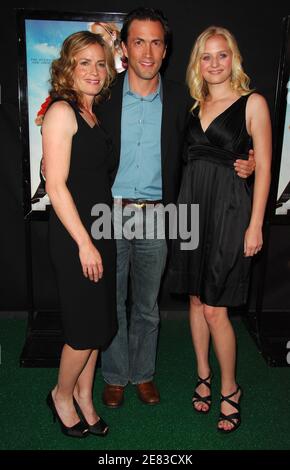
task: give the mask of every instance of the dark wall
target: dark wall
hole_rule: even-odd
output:
[[[134,1],[110,1],[98,0],[77,2],[73,0],[60,2],[52,0],[50,2],[38,1],[26,1],[6,7],[1,7],[1,24],[0,53],[1,61],[0,82],[2,86],[2,104],[0,108],[1,143],[0,149],[1,159],[0,211],[1,217],[0,244],[0,310],[18,309],[23,310],[27,307],[26,291],[25,229],[22,214],[21,150],[18,132],[17,35],[15,8],[25,8],[46,10],[127,12],[139,4]],[[245,69],[252,78],[252,83],[268,100],[271,110],[273,109],[278,64],[280,48],[282,18],[289,13],[285,2],[280,0],[261,2],[245,0],[241,2],[231,2],[223,0],[189,1],[168,2],[157,0],[153,5],[162,9],[168,17],[173,31],[173,49],[166,72],[166,77],[184,82],[185,69],[194,40],[203,29],[211,24],[222,25],[233,31],[237,38],[244,60]],[[32,223],[35,290],[38,307],[53,307],[55,295],[55,287],[50,266],[47,260],[46,235],[46,223]],[[163,295],[163,305],[167,308],[173,307],[174,303],[165,291]],[[256,282],[254,282],[250,302],[254,303]],[[151,6],[153,2],[144,1],[140,4]]]

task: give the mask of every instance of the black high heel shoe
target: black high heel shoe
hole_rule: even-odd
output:
[[[93,425],[90,425],[87,421],[80,407],[75,398],[73,398],[75,408],[81,420],[88,429],[89,433],[97,436],[104,437],[108,434],[109,428],[109,427],[100,416],[99,420]]]
[[[192,405],[195,411],[199,413],[206,414],[210,411],[212,398],[211,395],[211,383],[208,381],[212,379],[213,375],[211,372],[208,377],[204,379],[198,376],[198,380],[195,387],[195,391],[199,386],[199,385],[203,384],[209,389],[210,393],[210,394],[206,396],[201,396],[196,390],[195,392],[192,399]],[[207,405],[207,410],[200,409],[196,408],[196,403],[203,403]]]
[[[71,437],[83,438],[87,436],[88,434],[88,427],[81,421],[80,421],[74,425],[75,426],[69,427],[65,426],[57,412],[53,398],[51,393],[50,391],[46,399],[46,402],[48,406],[52,412],[53,416],[53,421],[58,421],[61,428],[61,430],[66,436]]]
[[[240,407],[240,403],[242,396],[242,390],[240,386],[241,385],[237,385],[237,389],[233,393],[226,396],[221,395],[220,403],[221,402],[225,401],[228,403],[234,408],[238,411],[227,415],[223,414],[225,413],[220,412],[219,416],[218,423],[222,421],[227,421],[233,425],[230,429],[225,429],[218,426],[217,427],[218,431],[225,433],[229,433],[234,431],[240,426],[241,422]],[[229,399],[231,398],[239,392],[240,390],[239,402],[237,403]]]

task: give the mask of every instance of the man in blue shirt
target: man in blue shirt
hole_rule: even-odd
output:
[[[135,93],[130,89],[128,76],[129,72],[125,75],[123,89],[123,98],[121,128],[121,151],[119,168],[116,177],[112,190],[114,197],[121,197],[131,199],[162,200],[161,161],[161,147],[160,136],[162,109],[162,88],[160,79],[158,77],[157,89],[151,93],[145,96]]]
[[[159,71],[166,53],[169,36],[169,26],[161,11],[150,8],[140,7],[128,14],[125,19],[121,34],[123,50],[128,62],[127,72],[119,75],[116,86],[112,88],[111,99],[97,110],[102,124],[110,133],[117,151],[118,165],[112,192],[115,200],[114,221],[116,227],[121,227],[122,236],[117,241],[117,309],[119,328],[117,334],[107,349],[102,354],[102,373],[106,383],[103,394],[103,402],[110,407],[118,407],[123,403],[125,386],[130,382],[136,385],[138,396],[145,404],[157,404],[160,400],[159,392],[153,381],[155,365],[159,324],[159,313],[157,301],[162,276],[165,267],[167,252],[166,238],[157,235],[157,226],[156,219],[162,220],[162,204],[176,203],[179,188],[182,163],[182,152],[186,120],[192,103],[187,92],[183,86],[161,78]],[[134,228],[141,236],[132,238],[128,225],[129,215],[124,214],[129,207],[135,209]],[[129,277],[131,290],[131,307],[129,323],[127,317],[127,294]],[[242,162],[237,170],[248,175],[252,172],[252,165]],[[149,220],[146,209],[148,203],[158,216]],[[168,237],[167,229],[164,225],[160,230]]]

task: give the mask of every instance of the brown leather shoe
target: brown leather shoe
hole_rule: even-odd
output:
[[[160,402],[160,396],[156,386],[155,385],[153,381],[149,382],[147,382],[138,384],[136,385],[137,389],[138,396],[139,398],[143,403],[152,405],[157,404]]]
[[[120,407],[123,403],[124,399],[124,388],[126,387],[115,385],[106,384],[104,388],[102,398],[105,405],[112,408],[116,408]]]

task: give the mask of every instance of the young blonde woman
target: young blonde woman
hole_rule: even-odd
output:
[[[198,378],[192,403],[196,412],[207,413],[211,405],[211,382],[212,374],[209,363],[209,343],[212,338],[221,371],[221,407],[217,430],[228,433],[237,429],[241,422],[239,402],[243,393],[235,378],[236,356],[236,345],[234,332],[228,317],[228,307],[241,305],[246,302],[251,258],[260,251],[263,243],[262,234],[263,219],[270,185],[271,143],[271,127],[268,107],[264,98],[259,94],[250,90],[248,77],[243,70],[241,56],[235,38],[226,28],[212,26],[206,29],[198,38],[193,48],[187,71],[187,81],[191,95],[195,101],[189,121],[186,138],[185,155],[187,162],[184,173],[178,204],[199,204],[199,227],[192,226],[192,230],[199,230],[199,244],[196,250],[182,251],[181,240],[174,241],[171,268],[171,275],[175,292],[188,293],[190,298],[190,325],[197,362]],[[234,170],[234,162],[238,155],[240,159],[247,159],[249,148],[254,148],[256,164],[253,198],[249,182],[239,177]]]
[[[99,350],[110,342],[117,330],[115,289],[116,265],[116,253],[114,239],[95,240],[91,235],[93,219],[91,215],[92,207],[98,203],[111,205],[111,173],[114,169],[115,163],[108,138],[93,111],[93,105],[106,93],[115,75],[113,57],[107,44],[99,35],[85,31],[72,34],[64,41],[59,58],[52,63],[51,76],[52,87],[50,94],[52,101],[44,117],[42,128],[43,151],[47,191],[52,205],[49,223],[49,244],[58,286],[65,343],[62,351],[57,384],[47,396],[47,403],[65,436],[82,438],[90,434],[105,436],[109,428],[98,415],[94,407],[92,393],[95,368]]]

